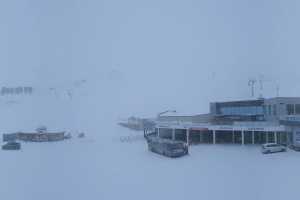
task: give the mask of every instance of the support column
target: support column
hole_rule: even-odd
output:
[[[244,145],[245,144],[244,139],[244,131],[242,131],[242,145]]]
[[[278,141],[277,140],[277,132],[274,132],[274,138],[276,145]]]
[[[216,144],[216,132],[217,131],[213,130],[213,144]]]
[[[186,129],[186,133],[187,145],[189,145],[189,129]]]
[[[159,139],[160,137],[160,128],[158,128],[158,132],[157,135]]]
[[[266,132],[266,143],[270,142],[269,141],[269,132]]]
[[[235,137],[235,133],[233,129],[232,134],[232,143],[234,144],[235,143],[234,139]]]
[[[172,140],[175,140],[175,129],[172,129]]]
[[[254,136],[254,131],[252,131],[252,144],[255,144],[255,136],[254,138],[255,134]]]

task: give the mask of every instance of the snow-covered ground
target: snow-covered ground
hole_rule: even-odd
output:
[[[170,159],[148,152],[144,140],[136,140],[129,143],[121,142],[118,135],[133,134],[122,128],[116,127],[112,131],[112,136],[105,138],[93,138],[77,139],[56,143],[39,144],[25,143],[21,152],[8,152],[0,151],[1,163],[0,171],[1,177],[0,181],[1,195],[11,200],[29,199],[34,200],[70,199],[74,200],[95,199],[206,199],[252,199],[287,199],[297,196],[299,190],[298,186],[300,158],[299,153],[292,151],[285,153],[262,155],[257,146],[245,146],[201,145],[191,147],[189,156],[177,159]]]
[[[292,151],[277,154],[261,155],[259,146],[217,145],[200,145],[191,147],[189,156],[177,159],[172,159],[148,152],[141,132],[134,132],[116,125],[115,116],[115,111],[95,106],[100,99],[91,99],[86,96],[77,100],[76,96],[71,100],[42,95],[31,97],[21,98],[18,104],[7,106],[2,100],[0,113],[3,132],[33,129],[37,125],[44,123],[51,129],[72,131],[77,130],[86,132],[87,137],[83,139],[74,138],[70,140],[56,143],[22,143],[22,150],[17,152],[9,151],[0,151],[0,196],[7,200],[56,200],[129,199],[134,200],[145,199],[179,199],[220,199],[237,200],[294,199],[298,196],[299,190],[298,186],[300,159],[300,153]],[[133,139],[129,142],[125,139],[129,136]]]

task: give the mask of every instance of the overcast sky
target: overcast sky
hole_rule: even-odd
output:
[[[80,79],[87,79],[97,88],[100,95],[105,95],[105,100],[110,100],[118,109],[127,107],[126,113],[155,113],[170,108],[189,113],[208,112],[208,102],[212,101],[250,98],[250,89],[247,84],[250,77],[258,77],[261,73],[265,78],[265,97],[276,97],[276,85],[280,85],[280,96],[300,96],[300,73],[299,56],[300,38],[299,15],[300,2],[296,0],[227,0],[153,0],[149,1],[133,0],[52,0],[45,1],[33,0],[2,0],[0,4],[0,86],[13,86],[22,84],[33,85],[57,85]]]

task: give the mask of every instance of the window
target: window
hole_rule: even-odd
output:
[[[257,110],[257,114],[259,114],[263,115],[264,114],[264,110],[262,106],[257,106],[256,109]]]
[[[294,115],[295,114],[294,109],[294,104],[287,104],[286,106],[287,110],[287,114],[290,115]]]
[[[295,107],[295,114],[300,115],[300,104],[296,104]]]
[[[265,104],[263,107],[263,111],[264,115],[267,115],[267,108]]]
[[[222,114],[225,115],[262,115],[264,114],[262,106],[239,106],[235,107],[223,107],[220,109]]]
[[[273,106],[273,115],[276,116],[277,114],[277,107],[275,103]]]
[[[268,105],[268,115],[271,115],[272,113],[272,111],[271,113],[272,109],[271,105]]]

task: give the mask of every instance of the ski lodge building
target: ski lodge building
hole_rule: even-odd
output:
[[[208,114],[189,116],[158,116],[155,130],[155,134],[162,138],[185,141],[189,144],[209,143],[214,144],[224,144],[228,143],[237,144],[252,144],[275,143],[290,145],[300,145],[300,97],[275,97],[277,98],[238,101],[224,102],[215,102],[210,104],[210,113]]]

